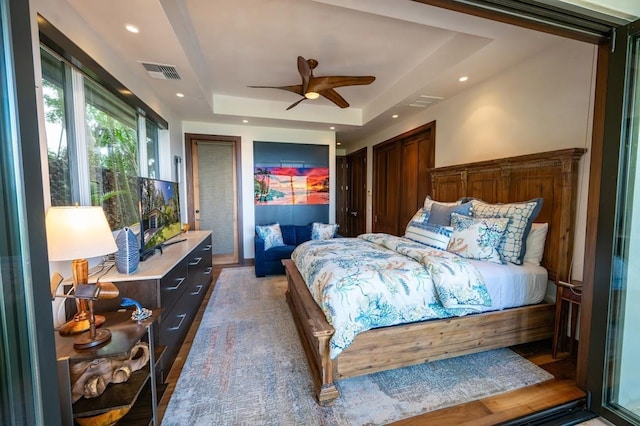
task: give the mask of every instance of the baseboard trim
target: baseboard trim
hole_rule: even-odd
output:
[[[586,398],[578,400],[525,416],[499,424],[499,426],[566,426],[575,425],[597,417],[596,414],[586,409]]]

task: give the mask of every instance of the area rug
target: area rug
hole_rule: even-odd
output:
[[[438,409],[501,393],[550,379],[550,374],[508,349],[500,349],[363,376],[341,380],[337,384],[341,395],[332,407],[321,407],[315,402],[311,378],[303,350],[285,298],[286,280],[283,276],[256,278],[252,267],[222,269],[163,419],[162,425],[375,425],[388,423]]]

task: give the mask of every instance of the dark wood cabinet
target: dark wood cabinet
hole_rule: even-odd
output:
[[[140,264],[138,270],[132,275],[121,274],[113,270],[103,277],[101,281],[111,281],[119,288],[120,296],[128,297],[136,300],[149,309],[164,308],[157,329],[157,340],[160,345],[166,346],[166,351],[159,361],[157,370],[159,381],[164,382],[209,287],[212,277],[212,237],[210,231],[191,231],[176,238],[185,240],[165,248]],[[117,311],[121,298],[96,301],[96,311],[101,312]]]
[[[403,236],[406,225],[416,211],[423,204],[425,197],[431,193],[430,169],[434,168],[435,156],[435,121],[427,124],[374,146],[373,157],[373,232],[380,232]]]

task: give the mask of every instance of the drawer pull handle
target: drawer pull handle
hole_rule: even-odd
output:
[[[180,314],[176,317],[180,319],[180,320],[177,326],[169,328],[168,327],[168,331],[174,331],[180,329],[181,326],[186,316],[186,314]]]
[[[199,258],[196,258],[188,264],[190,265],[188,266],[194,266],[199,264],[202,259],[202,257],[197,257]]]
[[[208,275],[210,275],[212,271],[212,266],[208,267],[203,273],[203,274]]]
[[[212,248],[212,245],[210,244],[206,246],[203,248],[203,252],[204,251],[210,252]]]
[[[167,290],[174,291],[172,290],[177,290],[182,284],[185,280],[185,279],[186,278],[182,277],[178,279],[177,278],[177,283],[176,285],[172,287],[168,287]]]
[[[201,291],[203,287],[203,285],[198,285],[197,287],[197,291],[191,293],[191,295],[195,296],[200,294]]]

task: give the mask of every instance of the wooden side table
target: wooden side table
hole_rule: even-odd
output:
[[[107,327],[112,333],[111,340],[94,348],[78,350],[73,347],[74,336],[62,336],[56,333],[56,349],[57,357],[62,425],[73,425],[75,416],[95,416],[126,407],[130,409],[140,398],[145,424],[159,425],[156,374],[157,358],[162,356],[163,348],[154,346],[154,325],[163,309],[155,309],[151,317],[138,322],[131,320],[131,311],[124,311],[105,313],[106,321],[103,327]],[[86,399],[82,398],[76,402],[72,402],[70,375],[71,362],[105,358],[117,355],[129,355],[129,350],[146,335],[148,341],[149,353],[149,362],[144,368],[132,373],[130,379],[123,383],[108,385],[106,390],[98,398]],[[150,402],[141,397],[145,388],[149,389]],[[132,409],[130,415],[138,415]],[[147,419],[147,411],[151,415]],[[122,421],[126,423],[127,416]]]
[[[574,280],[571,284],[556,282],[557,289],[556,300],[555,325],[552,349],[552,357],[556,358],[559,350],[565,349],[566,335],[567,328],[570,314],[569,354],[573,355],[575,350],[577,323],[579,310],[581,302],[581,282]]]

